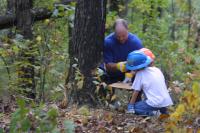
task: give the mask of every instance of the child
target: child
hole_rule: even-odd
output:
[[[143,48],[141,49],[133,52],[137,52],[141,53],[141,52],[145,54],[145,55],[150,57],[152,60],[151,65],[149,66],[153,66],[154,65],[155,55],[151,52],[152,51],[146,48]],[[130,72],[126,72],[125,74],[125,78],[123,82],[124,83],[128,83],[132,81],[135,73],[134,72],[134,71]],[[126,63],[125,61],[124,66]]]
[[[131,113],[135,113],[139,115],[145,115],[152,116],[156,114],[155,112],[160,111],[161,114],[167,114],[167,108],[165,107],[172,105],[173,103],[169,94],[166,86],[164,77],[161,71],[156,67],[151,65],[153,61],[150,57],[146,55],[142,51],[140,52],[136,51],[130,53],[127,58],[126,69],[132,71],[136,73],[135,79],[132,85],[133,92],[132,97],[129,104],[128,105],[128,112]],[[145,100],[136,102],[137,97],[139,93],[142,90],[146,97],[146,99]]]

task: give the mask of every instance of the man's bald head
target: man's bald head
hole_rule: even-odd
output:
[[[118,19],[115,21],[114,28],[116,36],[120,43],[123,43],[121,44],[125,43],[128,38],[128,25],[126,20],[122,19]]]
[[[116,28],[117,27],[120,25],[127,29],[128,31],[128,22],[126,20],[122,19],[117,19],[114,24],[114,31]]]

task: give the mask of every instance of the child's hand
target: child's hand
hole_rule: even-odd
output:
[[[125,80],[124,78],[123,83],[131,83],[133,75],[132,73],[125,73]]]

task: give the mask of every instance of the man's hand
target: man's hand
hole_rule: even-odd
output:
[[[118,70],[122,72],[126,72],[126,62],[118,62],[116,65]]]

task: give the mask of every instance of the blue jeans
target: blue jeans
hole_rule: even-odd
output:
[[[167,108],[165,107],[159,108],[153,107],[147,104],[146,101],[138,101],[140,102],[136,102],[134,105],[135,113],[139,115],[144,115],[153,116],[153,114],[154,116],[153,111],[160,111],[161,114],[169,114],[167,112]]]

